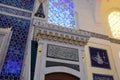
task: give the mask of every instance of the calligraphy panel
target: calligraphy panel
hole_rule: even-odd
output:
[[[113,76],[109,75],[97,74],[93,73],[93,80],[114,80]]]
[[[47,46],[47,56],[49,57],[62,59],[75,61],[79,61],[78,53],[78,49],[67,47],[55,45],[49,44]]]
[[[104,49],[97,48],[91,47],[89,47],[90,56],[91,62],[92,67],[96,67],[110,69],[111,68],[110,65],[108,55],[106,50]]]

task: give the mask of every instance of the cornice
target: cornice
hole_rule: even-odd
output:
[[[70,44],[79,45],[81,46],[86,44],[91,36],[92,37],[93,37],[106,40],[111,42],[113,43],[120,44],[120,40],[114,39],[115,38],[110,38],[109,36],[97,33],[90,32],[88,31],[78,29],[80,30],[78,30],[67,28],[64,27],[51,24],[49,24],[43,21],[43,20],[41,21],[37,19],[36,19],[33,21],[34,31],[35,29],[34,34],[34,40],[38,40],[37,41],[41,39],[45,39],[49,40],[62,42]]]
[[[45,30],[39,30],[39,32],[34,35],[34,39],[38,41],[42,39],[47,39],[47,40],[61,42],[71,44],[78,45],[82,46],[86,44],[88,40],[88,38],[76,36],[74,35],[70,35],[58,32],[49,31]]]
[[[62,27],[58,27],[58,25],[56,28],[56,25],[49,24],[40,22],[37,24],[33,24],[34,28],[34,40],[38,41],[42,39],[43,40],[47,40],[59,42],[70,44],[75,45],[83,46],[87,43],[89,39],[89,35],[88,32],[82,32],[81,30],[81,32],[77,30],[70,29]]]

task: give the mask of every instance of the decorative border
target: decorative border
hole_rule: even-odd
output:
[[[14,7],[19,8],[26,10],[33,11],[34,4],[35,0],[1,0],[0,3],[1,4],[2,4]]]
[[[79,34],[79,35],[75,33],[76,34],[73,34],[69,32],[64,32],[64,30],[60,31],[62,30],[56,30],[54,29],[59,27],[55,26],[51,26],[51,25],[50,23],[48,27],[47,22],[45,25],[43,24],[44,25],[40,24],[40,27],[36,26],[35,25],[34,36],[34,40],[39,41],[40,39],[54,41],[65,43],[73,45],[83,46],[87,44],[89,37],[89,36],[82,34],[84,33]]]
[[[27,12],[14,9],[3,6],[0,6],[0,10],[1,12],[5,12],[16,15],[22,16],[30,18],[32,15],[32,13]]]

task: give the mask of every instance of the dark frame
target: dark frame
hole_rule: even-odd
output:
[[[107,69],[111,69],[110,62],[109,64],[109,59],[108,55],[107,50],[93,47],[90,46],[89,49],[90,56],[91,66],[94,67]]]
[[[92,76],[93,76],[93,80],[114,80],[114,77],[112,75],[104,74],[93,73]]]

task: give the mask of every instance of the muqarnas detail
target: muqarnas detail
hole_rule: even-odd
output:
[[[108,56],[107,53],[108,52],[104,49],[102,49],[91,47],[89,47],[90,56],[91,62],[92,67],[96,67],[108,69],[111,69]]]

